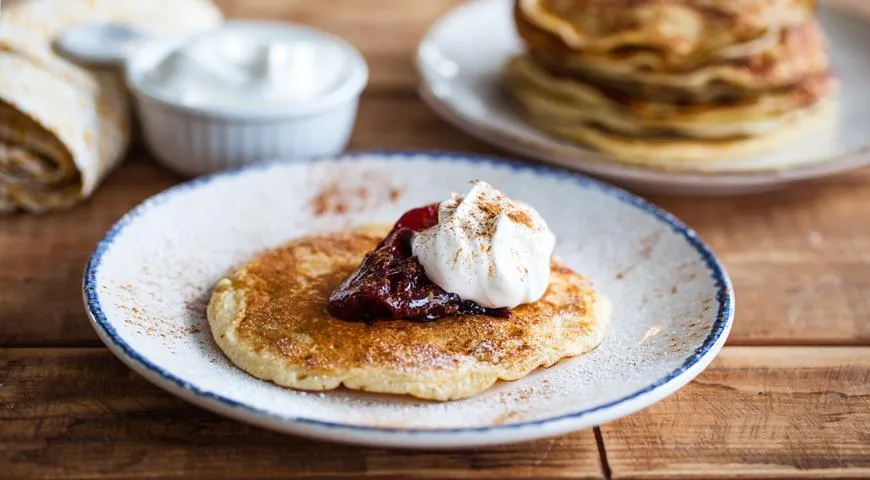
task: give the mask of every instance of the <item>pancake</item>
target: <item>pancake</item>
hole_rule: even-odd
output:
[[[208,318],[215,341],[233,363],[254,376],[280,385],[306,390],[329,390],[340,386],[363,391],[411,395],[419,398],[444,401],[466,397],[483,391],[498,380],[517,380],[539,367],[549,367],[563,358],[582,354],[595,348],[602,340],[610,315],[609,303],[582,277],[554,260],[549,289],[540,301],[515,308],[510,319],[487,316],[446,317],[430,322],[384,319],[369,324],[339,320],[326,314],[327,297],[361,262],[385,235],[390,227],[376,227],[302,238],[264,253],[217,284],[208,307]]]
[[[529,123],[552,136],[611,154],[617,160],[663,169],[688,170],[784,167],[797,160],[791,154],[772,150],[807,136],[826,144],[832,131],[838,84],[831,71],[827,40],[815,14],[813,0],[514,0],[514,21],[528,51],[508,61],[503,72],[504,82]]]
[[[704,170],[713,168],[718,163],[728,163],[771,152],[778,147],[820,132],[832,123],[835,101],[825,101],[797,116],[777,129],[760,136],[745,136],[716,139],[703,139],[673,136],[641,136],[616,132],[591,123],[562,124],[541,122],[533,117],[528,120],[538,128],[558,138],[586,145],[600,151],[610,153],[617,159],[625,162],[668,170]],[[767,169],[772,167],[766,162],[760,162],[758,168]],[[747,171],[754,168],[751,164],[743,162]],[[787,157],[779,167],[787,166],[789,161]]]
[[[672,95],[674,91],[681,91],[696,98],[703,96],[711,89],[725,90],[735,96],[742,96],[763,90],[779,88],[797,83],[804,78],[826,72],[830,69],[827,40],[817,19],[811,18],[801,24],[784,29],[777,34],[777,41],[768,49],[759,51],[747,56],[722,58],[710,57],[689,69],[679,68],[649,68],[653,66],[662,67],[649,61],[654,55],[623,56],[608,54],[586,54],[552,55],[545,53],[533,53],[537,62],[550,70],[561,72],[563,76],[575,76],[581,79],[595,78],[627,93],[638,90],[640,86],[645,87],[641,94],[654,97]]]
[[[688,104],[632,99],[604,86],[555,76],[539,66],[527,56],[513,57],[506,65],[504,71],[505,84],[530,114],[546,121],[548,116],[555,124],[567,119],[595,121],[623,133],[655,133],[663,131],[689,134],[700,137],[713,137],[760,134],[781,123],[798,110],[810,108],[821,101],[831,98],[836,92],[837,82],[828,74],[804,79],[800,84],[784,89],[735,101],[723,102]]]
[[[558,36],[543,29],[532,23],[521,10],[519,1],[515,1],[513,10],[514,22],[518,33],[530,51],[545,58],[552,58],[554,63],[562,62],[566,64],[580,66],[588,64],[592,66],[598,65],[599,70],[625,73],[640,70],[660,72],[674,72],[689,71],[715,60],[743,58],[774,48],[779,41],[780,30],[771,29],[755,37],[705,52],[695,52],[689,55],[668,55],[660,49],[635,45],[602,51],[592,51],[585,49],[574,49],[565,44]]]
[[[812,13],[814,2],[809,0],[543,0],[516,0],[519,11],[532,25],[555,36],[570,49],[600,52],[606,52],[625,47],[633,48],[638,47],[657,49],[668,57],[705,56],[716,49],[758,38],[770,31],[800,23]]]
[[[730,118],[726,116],[703,123],[679,118],[660,118],[646,119],[598,108],[570,105],[536,91],[519,88],[512,92],[528,117],[535,119],[535,124],[548,123],[567,126],[579,123],[594,123],[616,132],[638,136],[679,134],[700,139],[712,139],[742,136],[755,136],[769,134],[790,126],[816,108],[818,104],[808,107],[780,113],[776,112],[751,118]]]
[[[573,125],[578,123],[595,123],[619,133],[642,135],[678,134],[699,138],[720,138],[767,134],[789,127],[820,103],[828,102],[834,91],[835,84],[830,76],[808,79],[801,85],[763,96],[728,102],[693,104],[679,104],[614,98],[614,94],[604,92],[596,86],[551,77],[539,70],[527,59],[517,58],[508,65],[505,74],[510,91],[521,106],[523,114],[533,119],[535,124]]]

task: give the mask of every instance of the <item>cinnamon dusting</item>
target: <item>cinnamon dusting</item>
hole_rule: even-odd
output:
[[[533,221],[530,215],[526,211],[520,210],[514,210],[507,213],[509,219],[518,224],[520,224],[530,229],[533,228]]]
[[[496,216],[501,213],[501,209],[498,203],[492,202],[482,202],[479,207],[488,217],[492,217]]]
[[[340,215],[352,212],[360,212],[370,208],[373,208],[385,203],[395,203],[401,197],[402,191],[399,187],[384,185],[369,175],[364,179],[372,185],[348,185],[335,181],[327,183],[308,203],[315,216],[332,215]]]
[[[309,203],[314,211],[315,215],[319,216],[330,213],[339,213],[338,211],[346,212],[347,206],[340,198],[342,192],[338,185],[334,184],[330,184],[321,190]]]

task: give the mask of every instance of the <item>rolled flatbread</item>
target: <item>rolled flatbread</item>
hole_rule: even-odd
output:
[[[129,144],[131,121],[129,103],[120,73],[112,70],[87,69],[66,60],[53,51],[53,41],[60,32],[75,25],[92,22],[111,22],[131,25],[155,34],[183,34],[213,27],[223,20],[220,11],[208,0],[19,0],[4,4],[0,18],[0,214],[22,210],[38,213],[71,207],[91,194],[103,178],[119,163]]]

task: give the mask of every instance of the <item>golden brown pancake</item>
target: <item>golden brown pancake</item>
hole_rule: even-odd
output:
[[[748,157],[766,154],[797,139],[817,135],[824,142],[833,131],[838,83],[830,71],[827,41],[814,12],[815,2],[811,0],[514,0],[514,21],[528,51],[510,60],[503,69],[505,83],[529,123],[553,136],[612,154],[615,159],[664,169],[697,170],[724,168],[730,163],[764,168],[772,162],[781,167],[791,160],[789,155],[749,162]]]
[[[483,391],[498,380],[515,380],[540,367],[549,367],[565,357],[579,355],[595,348],[602,340],[610,313],[608,304],[583,277],[554,261],[548,290],[540,301],[515,308],[511,318],[480,316],[445,317],[431,322],[385,319],[370,324],[333,319],[326,311],[328,296],[360,263],[385,235],[389,227],[368,228],[302,238],[265,253],[217,284],[208,308],[208,319],[216,342],[233,363],[254,376],[280,385],[307,390],[329,390],[343,385],[351,389],[394,394],[407,394],[424,399],[445,400],[462,398]]]
[[[765,129],[776,128],[777,121],[829,99],[836,93],[837,82],[827,73],[806,78],[798,84],[787,88],[769,91],[764,94],[737,100],[699,103],[673,103],[657,100],[633,99],[602,84],[555,76],[527,56],[520,55],[511,59],[505,67],[504,75],[507,86],[529,114],[544,122],[561,123],[578,121],[597,122],[621,133],[682,133],[700,137],[715,137],[762,134]]]
[[[566,65],[587,66],[601,65],[599,69],[610,71],[630,72],[640,70],[659,72],[675,72],[692,70],[715,59],[742,58],[774,47],[778,41],[779,31],[771,30],[753,38],[706,52],[699,51],[684,55],[669,54],[660,48],[638,45],[626,45],[621,47],[602,51],[572,48],[557,35],[533,23],[521,9],[522,0],[515,0],[513,13],[516,30],[530,52],[537,56],[551,59],[554,64],[562,63]]]
[[[806,78],[823,74],[830,69],[825,36],[817,20],[810,18],[802,24],[786,28],[777,34],[778,39],[770,48],[740,57],[719,58],[712,56],[688,68],[663,66],[652,61],[658,56],[643,52],[627,55],[573,53],[565,55],[555,55],[532,50],[531,54],[542,67],[563,77],[574,77],[581,81],[596,81],[629,95],[660,99],[680,96],[684,99],[713,99],[725,96],[738,97],[797,84]]]
[[[595,124],[621,134],[640,136],[687,136],[701,140],[708,139],[724,139],[745,136],[761,136],[775,133],[791,126],[798,120],[822,108],[821,105],[830,105],[831,101],[818,102],[809,107],[799,108],[788,111],[772,111],[751,116],[740,116],[724,107],[718,112],[713,110],[683,117],[678,116],[658,118],[646,118],[633,115],[629,112],[613,111],[594,106],[582,105],[573,105],[558,98],[545,95],[531,89],[515,88],[513,93],[525,116],[536,125],[570,126],[581,124]]]
[[[519,13],[537,28],[556,36],[568,49],[601,52],[638,47],[656,49],[670,57],[705,56],[716,49],[757,38],[771,30],[800,23],[812,13],[814,2],[810,0],[516,0]]]
[[[808,136],[820,134],[829,127],[835,110],[833,102],[824,102],[788,119],[777,128],[762,135],[715,138],[697,138],[682,136],[640,135],[619,133],[591,123],[562,124],[540,123],[533,122],[538,128],[559,138],[586,145],[600,151],[607,152],[622,161],[667,170],[700,171],[714,169],[718,164],[739,161],[744,165],[744,170],[750,170],[754,168],[769,169],[769,165],[763,162],[757,167],[741,162],[748,157],[769,153],[778,147]]]
[[[721,161],[730,161],[769,152],[796,139],[819,132],[827,125],[834,112],[836,81],[829,75],[806,79],[799,85],[735,101],[688,104],[629,99],[600,86],[552,76],[526,56],[517,56],[507,64],[504,73],[507,86],[521,108],[520,113],[535,127],[556,137],[612,154],[618,160],[664,169],[691,170],[707,168]]]

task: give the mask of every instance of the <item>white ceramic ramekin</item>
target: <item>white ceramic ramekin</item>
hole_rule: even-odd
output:
[[[348,143],[355,121],[359,97],[368,80],[368,70],[362,55],[344,40],[320,31],[292,24],[254,21],[232,21],[219,28],[241,31],[255,29],[260,32],[270,29],[281,35],[291,34],[305,41],[326,42],[339,48],[347,57],[348,73],[340,84],[326,93],[303,103],[276,103],[265,108],[205,107],[179,104],[152,87],[145,81],[145,75],[167,55],[193,37],[147,41],[126,61],[127,82],[135,99],[146,145],[157,159],[172,170],[185,175],[194,176],[266,160],[301,158],[330,155],[342,151]]]

